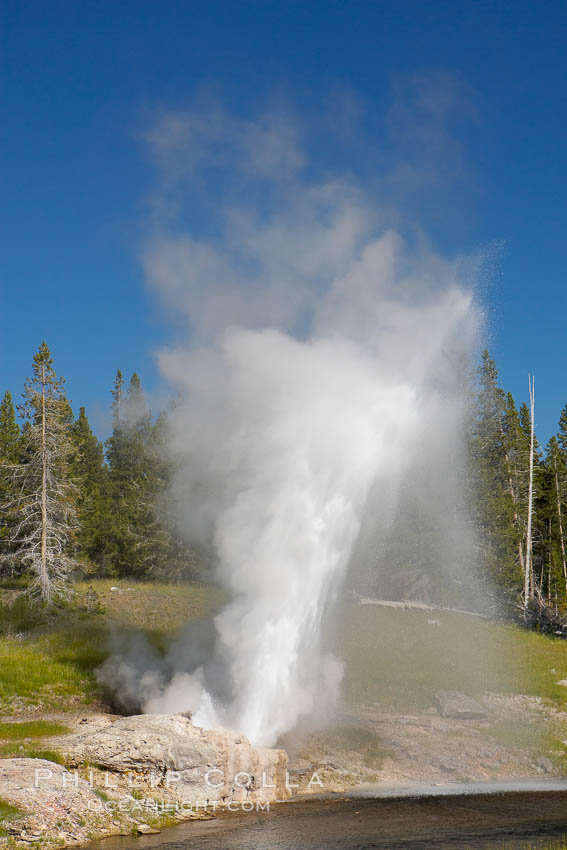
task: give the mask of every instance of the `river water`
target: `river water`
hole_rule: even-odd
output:
[[[91,850],[203,850],[343,850],[474,850],[519,850],[560,847],[567,834],[567,786],[553,781],[535,791],[531,782],[522,790],[485,789],[475,786],[467,793],[455,793],[454,789],[424,789],[419,792],[382,792],[381,796],[352,799],[342,798],[289,803],[273,806],[270,812],[224,814],[211,821],[192,822],[164,829],[160,835],[152,836],[113,838],[91,845]],[[548,787],[563,790],[542,790]]]

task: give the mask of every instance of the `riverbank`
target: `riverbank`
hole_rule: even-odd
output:
[[[23,834],[13,834],[2,841],[5,847],[57,847],[64,837],[66,846],[87,847],[91,850],[144,850],[167,845],[167,849],[217,850],[227,840],[232,850],[247,850],[251,847],[297,850],[312,847],[339,847],[343,850],[361,845],[382,848],[452,848],[505,848],[509,850],[538,846],[538,839],[557,839],[567,833],[567,779],[536,779],[510,782],[394,787],[371,786],[340,794],[332,793],[308,799],[300,796],[285,802],[254,806],[217,806],[215,812],[198,811],[164,815],[127,816],[124,812],[103,816],[92,816],[74,835],[49,833],[40,828],[41,813]],[[72,807],[75,814],[80,811],[83,788],[70,784],[60,814]],[[140,812],[150,799],[133,798],[123,787],[120,798],[116,793],[99,795],[98,802],[122,799],[137,802]],[[162,789],[155,801],[162,804],[167,795]],[[52,795],[49,808],[58,809]]]
[[[567,833],[567,790],[535,791],[533,785],[525,790],[493,793],[454,794],[452,789],[443,788],[429,796],[409,791],[405,796],[395,792],[372,799],[333,799],[302,801],[272,807],[269,812],[224,814],[212,822],[180,825],[163,833],[134,840],[126,837],[110,839],[90,845],[89,850],[157,850],[166,843],[168,850],[213,850],[230,846],[231,850],[248,850],[252,847],[262,850],[314,850],[323,847],[333,850],[357,850],[361,847],[371,847],[377,850],[502,850],[524,850],[543,847],[549,850]]]

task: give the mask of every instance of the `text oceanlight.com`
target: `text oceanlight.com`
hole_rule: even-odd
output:
[[[253,801],[249,800],[224,802],[215,800],[208,801],[190,800],[174,801],[149,799],[135,800],[128,797],[123,797],[117,800],[89,800],[88,809],[93,812],[122,813],[143,813],[164,814],[208,812],[215,812],[221,810],[251,812],[270,811],[270,801]]]

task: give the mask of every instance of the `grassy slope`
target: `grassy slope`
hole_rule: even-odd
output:
[[[77,585],[71,603],[55,616],[36,615],[30,612],[21,596],[14,601],[13,590],[6,593],[12,605],[0,605],[0,714],[27,712],[35,707],[51,711],[78,710],[95,702],[99,696],[94,677],[94,670],[108,654],[108,634],[113,629],[141,629],[156,646],[163,645],[187,620],[207,616],[219,602],[219,593],[213,589],[196,586],[174,586],[101,580]],[[85,610],[86,591],[91,583],[99,597],[103,613],[88,616]],[[113,586],[119,586],[122,592],[109,590]]]
[[[358,705],[377,701],[403,711],[431,706],[436,690],[459,690],[476,695],[487,691],[539,695],[563,706],[567,701],[567,689],[556,682],[567,677],[567,641],[547,637],[511,626],[460,615],[399,610],[352,604],[345,604],[337,634],[337,652],[346,662],[344,689],[348,702]],[[18,709],[18,699],[27,710],[34,705],[54,711],[85,707],[98,698],[93,672],[107,655],[109,629],[142,629],[155,646],[163,646],[187,620],[209,616],[222,600],[217,590],[200,586],[151,585],[129,581],[116,582],[122,592],[112,591],[113,580],[92,581],[105,613],[87,615],[84,609],[87,584],[77,584],[72,604],[56,617],[30,625],[21,597],[0,612],[0,713]]]
[[[437,690],[456,690],[478,695],[485,692],[537,695],[553,701],[559,706],[567,707],[567,688],[556,683],[567,676],[567,641],[545,636],[510,625],[490,622],[478,618],[441,612],[402,611],[393,609],[353,604],[345,607],[336,640],[338,652],[346,662],[345,693],[350,704],[361,704],[378,701],[406,711],[430,706]]]

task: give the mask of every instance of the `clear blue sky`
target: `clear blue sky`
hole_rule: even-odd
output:
[[[98,431],[105,435],[104,413],[115,369],[137,370],[150,391],[159,387],[153,351],[169,338],[169,325],[145,285],[139,258],[140,237],[155,174],[140,139],[159,111],[184,108],[200,85],[212,86],[237,114],[281,92],[301,110],[323,109],[334,91],[348,91],[364,105],[367,151],[380,146],[380,121],[392,104],[393,91],[414,75],[439,74],[456,81],[466,106],[452,121],[447,159],[458,176],[441,183],[438,191],[406,197],[407,208],[443,252],[470,252],[497,244],[483,293],[489,315],[490,347],[500,368],[503,385],[521,400],[527,395],[527,371],[536,374],[539,438],[548,438],[567,399],[566,307],[567,303],[567,5],[563,2],[453,2],[262,0],[173,2],[169,0],[64,0],[4,0],[1,16],[2,106],[2,249],[0,295],[0,387],[17,395],[39,342],[45,337],[55,356],[57,370],[66,376],[74,407],[85,404]],[[338,168],[365,171],[359,162],[336,162]],[[322,151],[323,158],[340,158],[340,151]],[[436,168],[445,161],[445,150],[436,152]]]

